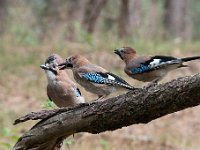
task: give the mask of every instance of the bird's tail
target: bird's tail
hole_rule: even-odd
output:
[[[126,89],[130,90],[134,90],[137,89],[132,86],[131,85],[118,82],[115,83],[120,86],[121,86]]]
[[[119,77],[117,78],[121,80],[119,81],[115,80],[107,79],[104,80],[104,84],[110,85],[113,86],[121,87],[129,90],[133,90],[137,89],[135,88],[129,84],[124,80],[121,78]]]
[[[136,88],[127,83],[125,80],[120,77],[115,75],[115,74],[108,72],[110,73],[106,73],[114,77],[116,79],[114,80],[108,80],[111,81],[107,83],[110,84],[117,86],[120,86],[126,89],[131,90],[135,90]]]
[[[198,59],[200,59],[200,56],[193,56],[195,57],[190,57],[182,58],[180,59],[184,62],[186,62]]]

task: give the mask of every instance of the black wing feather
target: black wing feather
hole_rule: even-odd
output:
[[[116,79],[116,81],[126,84],[130,85],[125,81],[125,80],[118,76],[112,73],[108,72],[106,73],[112,76]]]
[[[175,60],[177,60],[177,58],[170,56],[163,56],[159,55],[151,57],[151,59],[141,64],[145,65],[149,65],[154,59],[159,59],[162,61],[160,62],[165,62]]]

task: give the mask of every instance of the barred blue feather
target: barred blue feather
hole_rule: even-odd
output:
[[[118,55],[125,63],[126,64],[124,70],[124,71],[126,74],[134,79],[145,82],[149,82],[154,81],[152,82],[157,82],[163,78],[169,71],[179,68],[183,67],[187,67],[188,66],[183,63],[186,62],[194,60],[199,59],[200,59],[200,56],[196,56],[183,58],[177,58],[170,56],[163,56],[159,55],[155,56],[139,56],[136,51],[136,50],[130,47],[122,47],[114,50],[114,53]]]
[[[128,89],[136,89],[130,85],[124,80],[121,78],[111,73],[107,72],[108,73],[97,72],[95,73],[87,73],[80,75],[84,78],[90,81],[91,82],[99,84],[105,84],[115,86],[121,86]]]
[[[161,56],[155,56],[153,57],[149,60],[141,64],[140,65],[139,67],[131,69],[131,71],[133,74],[137,74],[147,72],[164,67],[170,65],[176,64],[180,64],[182,61],[181,59],[173,58],[175,57]]]
[[[148,65],[140,65],[140,67],[136,68],[134,68],[130,71],[135,74],[140,73],[141,73],[151,70],[151,67]]]
[[[95,73],[86,73],[81,76],[84,77],[86,79],[91,81],[92,82],[96,83],[101,84],[105,82],[105,78],[100,75],[101,74]]]

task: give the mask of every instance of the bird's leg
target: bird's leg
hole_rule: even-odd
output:
[[[104,99],[107,95],[98,95],[98,99],[94,100],[95,101],[103,101]]]
[[[148,89],[157,85],[159,80],[160,79],[155,79],[152,81],[143,88]]]
[[[86,102],[84,103],[80,103],[76,106],[80,107],[89,106],[91,104]]]

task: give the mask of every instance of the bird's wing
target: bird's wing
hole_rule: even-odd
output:
[[[115,86],[119,86],[129,89],[135,89],[130,85],[126,82],[126,81],[119,77],[109,72],[86,72],[88,73],[83,73],[79,74],[81,77],[93,83],[98,84],[103,84]]]
[[[136,63],[133,63],[137,65],[133,65],[133,67],[129,66],[129,70],[130,70],[132,74],[136,74],[148,72],[161,68],[163,68],[171,65],[180,64],[182,62],[181,59],[178,59],[174,57],[168,56],[155,56],[151,57],[148,57],[150,58],[144,61],[140,61],[141,58],[137,58],[139,59],[134,61],[136,61]]]

